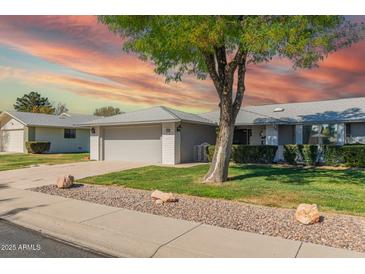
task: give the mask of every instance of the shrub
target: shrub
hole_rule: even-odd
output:
[[[353,167],[365,167],[365,145],[346,145],[341,148],[345,165]]]
[[[215,146],[213,145],[209,145],[207,148],[207,157],[209,162],[211,162],[213,157]]]
[[[232,147],[231,160],[236,163],[272,163],[274,159],[277,150],[277,146],[267,145],[233,145]],[[208,160],[211,161],[213,156],[215,146],[208,146]]]
[[[318,146],[316,145],[312,145],[306,144],[304,145],[300,145],[301,149],[299,149],[300,152],[304,162],[307,165],[314,165],[317,163],[318,151]]]
[[[336,166],[341,164],[344,163],[344,159],[343,154],[342,147],[338,145],[324,145],[323,148],[323,163],[326,165],[332,166]]]
[[[26,143],[26,147],[28,152],[30,153],[39,154],[47,152],[51,149],[50,148],[51,143],[47,141],[29,141],[27,142]]]
[[[291,165],[297,164],[297,158],[299,154],[299,150],[298,145],[292,144],[288,144],[290,145],[284,145],[284,153],[283,151],[284,160],[289,164],[293,164]]]

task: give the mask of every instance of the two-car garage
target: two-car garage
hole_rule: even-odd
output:
[[[134,162],[139,162],[143,158],[143,162],[154,163],[162,163],[162,130],[161,125],[146,125],[142,126],[135,126],[113,127],[107,127],[103,130],[104,154],[104,160],[118,160]]]

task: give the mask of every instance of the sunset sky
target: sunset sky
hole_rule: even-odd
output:
[[[197,80],[192,77],[184,78],[183,82],[166,84],[163,77],[153,73],[153,65],[141,61],[134,55],[123,53],[121,49],[122,39],[111,33],[93,16],[0,16],[0,110],[11,110],[16,98],[31,91],[37,91],[46,96],[53,102],[64,102],[73,113],[92,113],[96,107],[111,105],[119,107],[124,111],[128,111],[156,105],[163,105],[187,111],[202,112],[215,109],[217,105],[217,96],[213,86],[209,80]],[[331,55],[321,64],[319,69],[294,71],[286,60],[275,59],[272,63],[261,65],[252,65],[248,67],[246,90],[244,104],[249,105],[319,100],[352,97],[365,96],[365,40],[353,46]],[[365,19],[358,16],[354,20]]]

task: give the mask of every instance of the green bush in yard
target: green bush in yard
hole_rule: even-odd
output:
[[[302,145],[300,150],[299,150],[303,159],[304,163],[307,165],[316,165],[317,161],[318,153],[318,147],[317,145],[313,145],[305,144],[306,145]]]
[[[207,157],[209,162],[211,162],[213,157],[215,146],[213,145],[211,145],[207,147],[207,156],[209,157]]]
[[[342,149],[342,146],[336,145],[324,145],[323,148],[323,162],[325,165],[332,166],[336,166],[344,163],[344,157]]]
[[[274,159],[277,150],[277,146],[267,145],[233,145],[232,147],[231,160],[236,163],[272,163]],[[214,151],[215,146],[208,146],[208,160],[211,161]]]
[[[28,141],[27,143],[26,141],[26,146],[27,150],[29,153],[38,154],[44,153],[49,151],[50,149],[51,143],[47,141]]]
[[[300,151],[299,145],[294,144],[290,144],[288,145],[284,145],[284,150],[283,154],[284,156],[284,160],[289,164],[293,165],[297,164],[297,162],[296,160],[299,154],[299,149]]]
[[[365,145],[346,145],[341,148],[345,165],[352,167],[365,167]]]

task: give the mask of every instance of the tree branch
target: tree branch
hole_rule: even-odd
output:
[[[244,50],[242,48],[238,48],[238,49],[234,57],[230,63],[228,65],[228,73],[234,73],[237,67],[239,62],[241,61],[245,54]]]
[[[210,76],[213,81],[215,87],[218,94],[221,99],[222,96],[223,87],[222,84],[222,80],[219,76],[216,70],[216,63],[215,59],[214,54],[205,52],[207,53],[203,53],[208,70]]]
[[[226,49],[224,45],[221,46],[216,48],[215,47],[215,51],[218,67],[218,71],[219,77],[223,80],[225,79],[225,75],[227,63],[226,54]]]
[[[235,99],[233,105],[233,111],[234,117],[236,117],[238,113],[241,106],[243,100],[243,96],[245,91],[245,84],[244,84],[246,69],[246,54],[244,54],[238,63],[238,73],[237,90]]]

